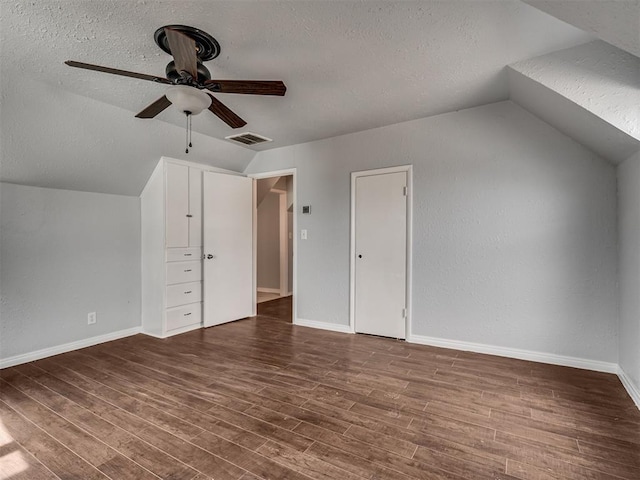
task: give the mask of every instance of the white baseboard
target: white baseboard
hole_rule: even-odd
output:
[[[343,325],[325,322],[304,319],[300,318],[296,318],[293,323],[294,325],[314,328],[333,331],[343,333],[354,333],[354,332],[349,325]]]
[[[177,335],[189,332],[194,330],[203,328],[203,325],[201,323],[178,328],[168,332],[164,335],[160,335],[148,332],[142,331],[140,333],[156,338],[161,339],[165,339]]]
[[[618,364],[574,357],[564,356],[555,354],[482,344],[437,338],[418,335],[410,335],[407,339],[408,342],[439,347],[506,357],[557,365],[572,367],[608,373],[618,373],[619,369]]]
[[[0,359],[0,369],[15,366],[44,358],[92,346],[102,343],[142,333],[142,327],[134,327],[132,328],[118,331],[81,340],[39,350],[3,359]]]
[[[625,372],[620,366],[618,369],[618,375],[623,385],[634,402],[636,406],[640,409],[640,387],[634,384],[632,380]]]
[[[265,293],[280,294],[280,289],[278,288],[273,288],[259,287],[258,286],[257,291],[261,293]]]

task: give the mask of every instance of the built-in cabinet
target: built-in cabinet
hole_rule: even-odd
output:
[[[203,169],[162,159],[153,173],[141,197],[142,249],[142,323],[144,332],[155,336],[164,337],[197,328],[202,325],[202,179]]]
[[[142,324],[144,333],[162,338],[205,326],[211,326],[255,315],[255,283],[253,279],[253,181],[237,173],[177,160],[162,158],[152,174],[141,196]]]
[[[166,193],[165,197],[166,225],[166,248],[202,247],[202,169],[167,162],[165,168],[165,175]]]

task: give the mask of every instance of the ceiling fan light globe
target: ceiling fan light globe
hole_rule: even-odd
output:
[[[211,105],[211,97],[206,93],[194,87],[182,85],[168,87],[166,94],[165,94],[170,103],[183,112],[188,112],[192,115],[196,115],[200,113]]]

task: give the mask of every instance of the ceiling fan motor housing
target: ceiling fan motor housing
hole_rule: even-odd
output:
[[[166,67],[165,72],[167,78],[176,84],[195,83],[201,86],[206,80],[210,80],[211,76],[210,72],[201,62],[197,62],[197,79],[190,79],[189,77],[185,77],[179,72],[177,70],[175,66],[175,61],[171,61]]]

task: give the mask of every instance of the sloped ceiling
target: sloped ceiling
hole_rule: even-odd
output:
[[[524,2],[579,28],[585,31],[593,33],[603,40],[640,58],[640,0],[523,0]]]
[[[511,99],[556,128],[597,153],[610,162],[617,164],[632,156],[640,147],[640,58],[600,40],[515,63],[508,68]]]
[[[58,188],[138,195],[160,155],[185,158],[242,171],[257,150],[301,143],[507,99],[509,94],[505,65],[592,40],[594,37],[517,0],[387,1],[147,1],[48,0],[0,2],[2,166],[0,180]],[[207,111],[194,118],[195,143],[188,157],[183,154],[184,117],[170,108],[153,120],[133,119],[134,114],[163,94],[164,86],[149,82],[69,68],[62,63],[69,59],[151,74],[161,75],[170,58],[155,45],[152,32],[166,24],[189,24],[211,33],[222,45],[222,55],[207,65],[215,77],[233,79],[282,79],[288,86],[286,97],[219,95],[220,99],[248,121],[246,130],[272,137],[275,142],[248,149],[226,143],[224,137],[234,132]]]

